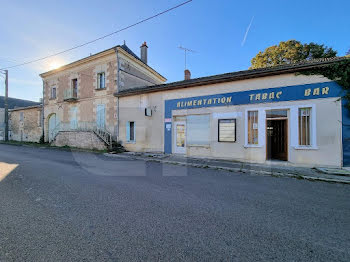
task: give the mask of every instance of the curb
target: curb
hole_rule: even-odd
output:
[[[313,176],[304,175],[289,173],[277,172],[273,172],[243,168],[229,167],[218,166],[201,164],[189,163],[185,162],[173,161],[158,159],[153,159],[145,158],[137,156],[128,156],[104,153],[105,156],[110,157],[120,158],[127,159],[140,160],[148,162],[153,162],[169,164],[174,165],[187,166],[199,168],[203,168],[215,170],[221,170],[230,172],[234,172],[254,174],[267,176],[284,177],[289,177],[299,179],[303,179],[311,181],[318,181],[336,183],[346,184],[350,184],[350,181],[338,179],[328,178]]]

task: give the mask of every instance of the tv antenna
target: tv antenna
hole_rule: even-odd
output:
[[[185,57],[185,71],[187,68],[187,52],[197,53],[196,52],[196,51],[190,49],[180,46],[178,48],[184,51]]]

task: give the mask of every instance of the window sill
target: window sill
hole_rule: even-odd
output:
[[[195,145],[186,145],[186,147],[197,147],[206,148],[210,148],[210,145],[197,145],[193,144]]]
[[[297,150],[317,150],[320,149],[316,146],[294,146],[294,149]]]
[[[261,148],[264,146],[260,145],[255,145],[251,144],[253,145],[247,144],[243,146],[246,148]]]
[[[50,101],[58,99],[56,98],[49,98]]]
[[[125,144],[136,144],[136,141],[126,141]]]
[[[99,91],[106,90],[106,87],[102,88],[95,88],[96,91]]]

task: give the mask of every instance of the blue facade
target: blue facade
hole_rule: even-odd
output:
[[[274,88],[244,91],[204,96],[167,100],[165,102],[164,144],[164,153],[172,153],[172,128],[171,124],[172,118],[172,111],[175,110],[200,108],[239,105],[267,103],[286,101],[293,101],[314,99],[336,97],[341,97],[345,94],[340,86],[335,82],[325,82],[321,83],[279,87]],[[343,120],[343,153],[344,165],[350,165],[350,114],[343,104],[342,116]]]

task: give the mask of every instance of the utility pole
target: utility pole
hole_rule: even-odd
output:
[[[9,123],[8,112],[8,70],[4,70],[5,72],[5,141],[8,141]]]

